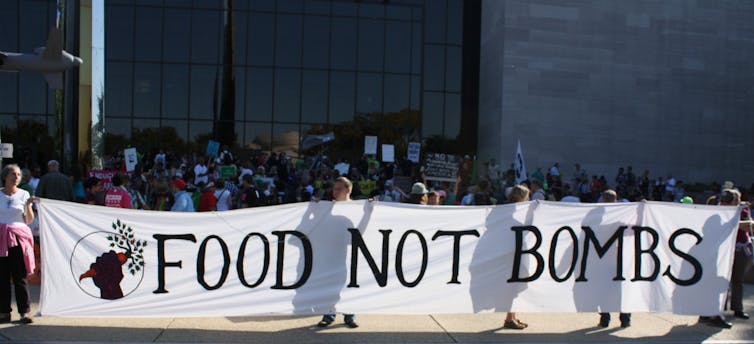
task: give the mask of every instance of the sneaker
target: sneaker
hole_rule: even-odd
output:
[[[317,322],[317,327],[323,328],[328,326],[333,323],[331,322],[333,321],[322,320],[318,323]]]
[[[710,326],[714,326],[726,329],[730,329],[733,325],[720,316],[709,318],[711,319],[707,322]]]
[[[735,313],[734,311],[734,316],[737,318],[745,319],[749,319],[750,318],[749,314],[742,311],[736,311]]]
[[[19,319],[19,323],[24,324],[29,324],[33,323],[33,319],[31,317],[27,316],[22,316],[20,320]]]
[[[353,328],[357,328],[359,327],[358,323],[357,323],[353,320],[348,320],[350,321],[345,321],[346,326],[353,329]]]
[[[509,329],[514,329],[521,330],[525,329],[528,325],[519,321],[515,320],[506,320],[503,327]]]

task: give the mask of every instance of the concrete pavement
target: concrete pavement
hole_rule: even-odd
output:
[[[754,320],[729,319],[735,326],[728,330],[697,324],[697,317],[642,313],[634,314],[631,328],[621,328],[616,314],[609,328],[597,327],[598,315],[593,313],[520,313],[519,318],[530,325],[526,330],[510,330],[501,328],[504,314],[436,315],[360,315],[358,321],[361,326],[355,330],[345,327],[340,316],[332,326],[322,329],[316,327],[319,317],[286,316],[268,317],[188,318],[129,318],[126,313],[123,318],[61,318],[37,317],[32,325],[10,324],[0,325],[0,342],[25,343],[282,343],[555,343],[587,342],[592,343],[617,342],[646,343],[754,343]],[[754,314],[754,285],[746,285],[744,306]],[[32,287],[35,312],[40,288]]]

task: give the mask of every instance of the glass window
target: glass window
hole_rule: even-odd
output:
[[[0,43],[0,50],[5,51],[18,51],[18,42],[17,35],[19,27],[18,24],[18,3],[15,1],[0,1],[0,30],[3,34]]]
[[[422,136],[427,137],[435,135],[443,135],[444,96],[443,93],[437,92],[424,92],[424,99],[422,111]]]
[[[359,22],[359,38],[358,61],[360,70],[379,71],[383,71],[384,47],[384,20],[361,19]]]
[[[191,22],[191,14],[189,10],[175,9],[166,8],[164,15],[164,37],[162,42],[163,46],[163,60],[167,62],[189,62],[189,55],[191,40],[191,36],[185,33],[187,24]],[[111,44],[106,44],[107,47],[111,46],[113,42],[108,40]],[[111,19],[108,16],[108,21]]]
[[[220,11],[206,10],[192,10],[192,26],[191,30],[192,42],[191,56],[192,62],[199,63],[205,63],[214,64],[219,62],[218,58],[221,47],[220,30],[222,29],[220,19]]]
[[[307,122],[327,123],[327,107],[328,73],[325,71],[312,71],[304,70],[302,78],[302,121]]]
[[[425,8],[426,13],[425,24],[425,42],[430,43],[445,43],[446,23],[446,0],[434,0],[432,1],[425,1]]]
[[[301,45],[302,23],[302,15],[278,15],[276,29],[276,65],[288,67],[298,67],[301,63]]]
[[[189,76],[189,69],[188,65],[179,65],[165,64],[163,69],[162,90],[163,97],[162,102],[162,118],[188,118],[188,106],[189,100],[188,96]]]
[[[333,15],[338,16],[356,16],[358,11],[357,4],[349,2],[341,1],[332,2],[332,11]]]
[[[261,68],[247,68],[247,75],[246,102],[246,120],[265,121],[272,121],[272,114],[273,74],[271,69]]]
[[[412,19],[415,21],[421,21],[423,18],[423,9],[418,7],[416,7],[412,9]]]
[[[419,24],[412,24],[411,59],[411,65],[412,63],[411,72],[414,74],[421,74],[421,65],[423,54],[422,45],[422,26]]]
[[[234,29],[233,33],[235,57],[235,62],[237,66],[243,65],[247,65],[247,51],[248,35],[247,37],[248,29],[247,30],[248,22],[248,13],[239,11],[234,11]]]
[[[446,71],[445,90],[453,92],[461,92],[461,81],[462,59],[461,47],[452,46],[448,46],[446,50],[447,55],[446,66]]]
[[[363,17],[372,18],[384,18],[385,14],[385,5],[380,4],[361,3],[359,7],[359,16]]]
[[[191,67],[190,98],[190,107],[189,109],[190,117],[196,119],[214,119],[214,107],[216,83],[219,72],[217,66],[206,66],[194,65]]]
[[[149,7],[138,7],[138,11],[135,11],[134,34],[135,45],[134,48],[134,59],[146,61],[160,61],[162,52],[162,9]]]
[[[18,73],[0,73],[0,112],[17,112],[18,102]]]
[[[47,85],[45,80],[41,73],[19,73],[19,113],[26,114],[39,114],[46,113],[46,100],[47,92],[46,94]]]
[[[329,102],[330,106],[329,116],[330,114],[329,123],[333,124],[353,120],[355,108],[354,90],[355,86],[355,73],[351,72],[334,72],[331,73]]]
[[[267,122],[247,122],[245,125],[245,132],[244,145],[248,145],[253,144],[259,145],[261,150],[268,150],[271,148],[272,128],[272,124]]]
[[[132,64],[128,63],[114,62],[107,62],[105,71],[106,73],[105,81],[106,87],[106,99],[105,106],[107,115],[132,115],[132,85],[133,69]]]
[[[274,41],[274,37],[273,33],[275,29],[275,19],[274,15],[263,13],[256,13],[252,12],[250,21],[249,44],[249,58],[248,63],[254,65],[273,65]]]
[[[448,0],[447,32],[447,38],[446,42],[449,44],[462,44],[463,28],[463,0]]]
[[[154,116],[158,116],[160,112],[160,92],[161,86],[160,79],[161,67],[159,64],[143,63],[136,63],[134,66],[134,108],[133,115],[139,117]]]
[[[411,88],[410,99],[411,109],[417,110],[421,109],[421,99],[420,95],[421,85],[421,76],[411,76]]]
[[[319,68],[328,69],[330,44],[329,45],[330,27],[330,18],[319,16],[306,16],[304,19],[304,50],[303,63],[304,67]]]
[[[174,128],[179,138],[187,142],[188,128],[188,121],[184,120],[162,120],[162,127]]]
[[[223,8],[223,0],[193,0],[193,4],[195,8],[221,9]]]
[[[384,112],[398,112],[409,107],[410,85],[410,77],[406,75],[401,75],[385,74],[384,95]]]
[[[213,130],[213,121],[198,121],[192,120],[189,124],[189,140],[193,142],[198,141],[198,136],[207,136],[208,134],[212,134]]]
[[[277,69],[275,75],[275,88],[274,93],[275,99],[274,108],[275,112],[274,119],[275,122],[298,122],[300,119],[299,115],[300,97],[300,71],[296,69]]]
[[[307,14],[317,14],[330,15],[330,3],[326,1],[306,1],[305,4],[306,7],[305,10]]]
[[[124,135],[127,139],[131,137],[131,118],[124,118],[106,117],[105,124],[105,129],[107,134]]]
[[[406,22],[387,22],[386,30],[385,67],[387,72],[402,73],[410,73],[411,65],[411,24]]]
[[[402,6],[388,5],[386,8],[386,14],[387,18],[392,19],[407,20],[411,20],[411,8],[406,6]]]
[[[358,77],[357,92],[357,104],[356,113],[382,113],[382,75],[375,73],[359,73]]]
[[[251,9],[255,10],[268,11],[275,11],[276,0],[248,0],[251,1]]]
[[[301,13],[303,10],[303,0],[277,0],[277,10],[280,12],[284,12]]]
[[[17,129],[18,124],[18,120],[16,115],[12,114],[3,114],[1,115],[0,116],[0,128],[5,129]]]
[[[32,52],[36,47],[45,46],[49,31],[49,27],[47,21],[48,3],[44,2],[30,1],[20,1],[20,18],[24,18],[20,21],[19,36],[20,52]],[[15,28],[9,32],[16,32]]]
[[[105,45],[106,53],[106,57],[109,59],[132,60],[134,32],[133,33],[134,23],[133,18],[134,12],[132,7],[110,6],[106,6],[106,19],[105,24],[106,28],[105,37],[107,44]]]
[[[191,7],[193,1],[189,0],[164,0],[165,2],[165,6],[168,7]]]
[[[356,20],[351,18],[332,18],[331,42],[330,65],[332,69],[340,69],[353,70],[356,66],[356,37],[357,29]],[[334,3],[333,7],[340,5],[340,3]]]
[[[138,118],[140,119],[135,119],[133,122],[133,128],[142,130],[149,129],[155,129],[159,128],[159,121],[158,119],[146,118]]]
[[[283,124],[273,123],[273,137],[271,150],[278,152],[286,151],[287,152],[297,152],[299,147],[300,137],[298,124]]]
[[[426,54],[424,61],[424,88],[427,90],[439,91],[444,90],[445,50],[443,46],[427,45],[425,47]]]
[[[461,98],[459,93],[445,93],[445,105],[444,134],[446,138],[453,139],[457,138],[460,133],[461,121]]]

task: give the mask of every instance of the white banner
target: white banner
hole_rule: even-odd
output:
[[[543,312],[670,312],[680,314],[716,314],[721,311],[730,275],[739,210],[735,207],[687,205],[658,202],[596,205],[536,202],[480,207],[434,207],[364,201],[303,203],[211,213],[175,213],[116,209],[43,199],[39,204],[43,268],[40,311],[43,316],[119,317],[234,316],[265,314],[321,314],[330,312],[416,314],[498,311]]]

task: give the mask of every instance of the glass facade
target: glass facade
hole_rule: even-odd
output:
[[[176,140],[188,143],[223,137],[218,131],[229,130],[238,146],[275,150],[292,144],[294,152],[303,136],[334,131],[343,148],[353,148],[353,139],[363,143],[363,135],[379,135],[381,143],[403,144],[436,136],[449,140],[458,140],[462,121],[463,27],[464,0],[107,0],[105,4],[105,106],[106,154],[118,148],[115,143],[135,142],[146,131],[169,132]],[[42,76],[34,73],[0,73],[0,123],[5,128],[16,128],[23,119],[42,124],[53,137],[59,136],[55,113],[55,92],[48,89]],[[0,50],[30,52],[36,46],[44,44],[49,27],[54,23],[55,1],[17,1],[0,1]],[[217,124],[224,121],[231,123],[230,129]]]

